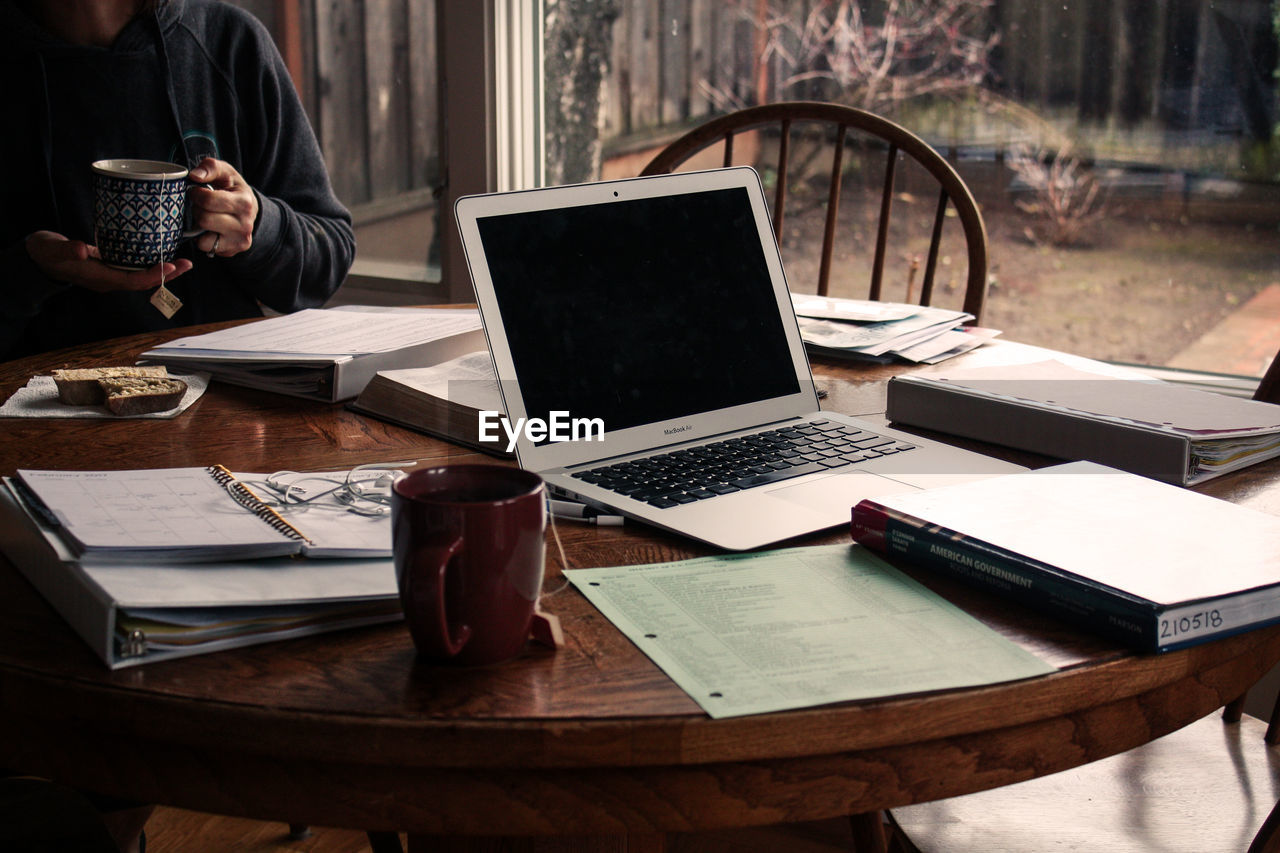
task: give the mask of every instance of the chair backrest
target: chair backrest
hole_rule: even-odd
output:
[[[880,116],[848,106],[819,102],[784,102],[745,109],[710,120],[669,144],[642,171],[643,176],[674,171],[697,153],[723,143],[723,166],[733,164],[735,137],[746,131],[776,129],[778,150],[772,217],[775,232],[781,242],[792,171],[793,126],[819,127],[832,144],[825,219],[816,293],[828,295],[839,210],[846,144],[855,137],[885,151],[885,165],[868,298],[881,301],[884,290],[884,271],[900,158],[913,159],[938,181],[939,191],[918,300],[912,292],[906,297],[923,305],[931,305],[948,204],[952,205],[962,226],[967,249],[968,266],[963,308],[980,320],[987,288],[987,237],[984,222],[973,195],[952,166],[933,147],[903,127]],[[917,264],[913,260],[910,275],[913,279]],[[915,283],[909,278],[909,292]]]
[[[1277,352],[1254,394],[1253,399],[1259,401],[1280,404],[1280,352]]]

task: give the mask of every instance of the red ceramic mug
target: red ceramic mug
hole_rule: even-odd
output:
[[[392,523],[394,556],[400,599],[418,654],[437,662],[471,665],[495,663],[518,655],[529,635],[544,572],[546,513],[545,487],[541,477],[529,471],[497,465],[463,464],[416,470],[394,483],[392,494]]]

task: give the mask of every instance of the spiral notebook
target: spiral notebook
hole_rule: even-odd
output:
[[[401,618],[393,560],[389,557],[310,560],[292,556],[188,562],[143,559],[112,563],[86,562],[77,558],[33,507],[30,492],[21,495],[16,477],[0,477],[0,550],[104,663],[113,669],[360,626],[388,622]]]
[[[262,474],[234,474],[221,465],[205,467],[111,471],[55,471],[19,470],[14,489],[81,563],[110,564],[153,561],[196,562],[252,559],[291,555],[310,557],[387,557],[391,555],[390,519],[388,514],[371,515],[354,512],[337,491],[296,509],[278,510],[262,499],[250,484],[267,478]],[[304,475],[313,480],[341,481],[347,471]]]

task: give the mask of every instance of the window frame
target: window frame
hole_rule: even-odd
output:
[[[345,284],[361,293],[361,300],[390,303],[472,303],[475,297],[453,214],[454,202],[463,195],[540,187],[544,179],[542,41],[543,0],[436,0],[437,29],[440,183],[435,189],[441,255],[441,281],[431,281],[425,265],[357,258]]]
[[[473,302],[474,293],[453,214],[453,204],[462,195],[537,187],[542,182],[542,0],[437,0],[440,75],[442,185],[439,193],[442,264],[441,294],[447,302]],[[475,88],[453,81],[482,80],[480,97],[467,94]]]

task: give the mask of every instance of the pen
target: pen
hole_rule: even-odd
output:
[[[572,519],[600,525],[616,526],[623,524],[623,517],[619,515],[602,513],[594,507],[577,502],[549,499],[548,502],[551,513],[558,518]]]
[[[62,522],[32,490],[19,478],[14,478],[8,481],[17,496],[25,506],[38,516],[41,522],[53,529],[62,528]]]

